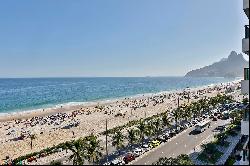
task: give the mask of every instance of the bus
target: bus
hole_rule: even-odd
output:
[[[204,132],[206,129],[207,128],[211,127],[210,126],[211,122],[212,121],[208,120],[207,121],[200,123],[195,126],[195,131],[198,132]]]

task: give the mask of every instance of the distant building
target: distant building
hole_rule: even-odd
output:
[[[244,144],[243,149],[241,153],[242,159],[241,157],[240,165],[248,165],[249,163],[249,105],[248,108],[244,109],[244,116],[242,121],[241,122],[241,134],[244,135],[248,136],[248,138],[245,145]],[[244,68],[244,80],[241,81],[241,92],[249,97],[249,68]],[[245,25],[245,36],[242,40],[242,52],[243,52],[249,56],[249,25]],[[249,20],[249,0],[243,0],[243,9]]]

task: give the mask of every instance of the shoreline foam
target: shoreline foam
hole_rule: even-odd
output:
[[[157,95],[173,93],[181,92],[188,88],[180,88],[182,89],[163,90],[163,91],[147,93],[144,93],[132,95],[119,97],[114,98],[98,99],[100,100],[85,101],[79,102],[75,101],[67,102],[59,104],[48,104],[48,106],[42,106],[38,108],[32,109],[18,109],[8,112],[3,113],[5,112],[0,113],[0,117],[4,115],[10,115],[35,112],[36,111],[41,111],[51,109],[57,109],[61,108],[61,106],[65,107],[84,106],[90,106],[95,105],[99,103],[102,104],[106,104],[115,102],[118,100],[124,100],[125,98],[132,99],[137,99],[143,97],[149,97]],[[223,85],[231,83],[236,83],[242,80],[235,80],[233,81],[226,82],[220,83],[214,83],[206,85],[197,86],[193,87],[188,87],[189,90],[195,90],[204,88],[217,86],[222,84]]]
[[[155,96],[164,94],[179,93],[185,91],[185,89],[188,89],[192,91],[196,91],[200,89],[218,86],[221,85],[225,85],[238,82],[241,80],[235,80],[233,81],[226,82],[220,83],[216,83],[205,85],[192,87],[188,87],[180,89],[175,89],[171,90],[163,91],[148,93],[139,94],[133,95],[114,98],[109,98],[105,99],[95,100],[83,102],[70,102],[59,104],[53,105],[55,106],[46,107],[35,109],[18,111],[12,112],[0,113],[0,122],[1,122],[18,119],[25,119],[36,116],[45,116],[61,112],[67,112],[72,111],[76,109],[94,106],[98,105],[111,104],[120,101],[128,99],[132,100],[134,99],[138,99],[142,98]],[[16,117],[19,116],[19,118]]]

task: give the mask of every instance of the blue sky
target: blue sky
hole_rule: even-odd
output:
[[[231,51],[241,52],[241,41],[244,35],[244,26],[248,22],[242,8],[243,4],[242,0],[104,0],[21,0],[1,1],[0,10],[0,77],[21,77],[86,76],[176,76],[183,75],[190,70],[202,67],[228,56]]]

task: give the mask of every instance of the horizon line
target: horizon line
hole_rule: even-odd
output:
[[[31,77],[0,77],[0,79],[25,79],[40,78],[138,78],[153,77],[183,77],[186,75],[167,75],[169,76],[165,75],[167,76],[47,76]]]

